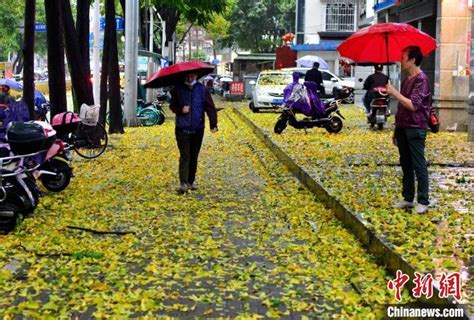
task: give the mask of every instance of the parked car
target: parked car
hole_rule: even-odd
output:
[[[283,104],[283,90],[288,84],[292,82],[291,72],[279,70],[271,70],[269,71],[262,71],[259,75],[256,81],[250,81],[249,83],[254,86],[252,92],[252,100],[249,104],[249,108],[254,112],[257,112],[262,109],[273,109],[275,106]]]
[[[344,88],[346,87],[351,89],[351,93],[348,98],[344,99],[343,102],[350,104],[354,103],[354,89],[355,85],[354,80],[343,79],[339,77],[333,73],[327,70],[321,69],[319,70],[322,72],[323,82],[325,89],[326,94],[323,98],[332,98],[333,96],[334,88]],[[307,71],[312,68],[296,67],[298,68],[287,68],[281,69],[285,71],[292,72],[297,71],[301,73],[301,77],[303,80]]]

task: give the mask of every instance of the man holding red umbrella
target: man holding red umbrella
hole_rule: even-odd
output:
[[[415,209],[417,213],[424,213],[428,210],[429,200],[429,186],[427,165],[424,152],[426,136],[431,105],[431,94],[429,86],[429,81],[426,75],[420,68],[423,55],[419,47],[415,46],[411,46],[402,50],[401,68],[407,73],[407,77],[403,83],[400,92],[392,86],[389,81],[386,87],[387,93],[395,97],[398,101],[398,106],[395,121],[396,126],[393,138],[394,144],[398,146],[400,157],[400,161],[403,173],[403,188],[402,192],[403,200],[393,206],[395,208],[410,208],[414,207],[415,186],[415,174],[418,182],[417,195],[417,204]]]
[[[184,75],[184,81],[175,85],[172,94],[172,99],[170,105],[171,110],[176,114],[176,122],[175,133],[178,147],[180,152],[179,167],[180,193],[184,193],[190,190],[196,190],[195,179],[197,168],[199,154],[203,140],[205,124],[204,119],[204,114],[207,113],[210,123],[211,132],[214,133],[218,131],[217,124],[217,112],[213,101],[209,91],[205,86],[197,81],[197,73],[191,71]]]

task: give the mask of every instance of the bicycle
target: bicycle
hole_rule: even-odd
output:
[[[168,96],[165,94],[159,94],[153,102],[146,102],[141,99],[137,99],[137,118],[144,126],[148,126],[159,125],[163,124],[165,120],[165,114],[163,108],[164,102],[168,100]],[[121,115],[121,119],[125,118],[124,117],[124,100],[122,94],[121,101],[122,110]],[[110,115],[107,111],[106,120],[107,125],[110,125]]]
[[[98,122],[94,125],[85,124],[76,113],[70,112],[64,112],[54,116],[51,122],[53,127],[56,131],[59,138],[67,144],[65,148],[66,151],[73,150],[80,156],[87,159],[92,159],[96,158],[106,151],[108,143],[108,135],[104,126]],[[48,120],[46,116],[50,109],[51,104],[43,104],[41,118],[48,123]]]

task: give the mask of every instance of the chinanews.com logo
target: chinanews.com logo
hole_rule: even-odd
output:
[[[438,282],[431,273],[425,275],[415,272],[415,279],[413,279],[414,288],[412,290],[412,296],[416,298],[424,298],[429,299],[433,297],[435,286],[438,290],[438,297],[442,299],[451,297],[457,300],[461,300],[461,275],[459,272],[449,273],[441,273]],[[461,305],[444,304],[440,305],[414,303],[389,305],[386,308],[386,318],[439,318],[462,319],[468,316],[463,312],[465,311]],[[405,274],[400,270],[397,270],[395,279],[388,281],[387,286],[389,290],[394,291],[395,301],[402,302],[401,290],[410,279],[409,275]]]

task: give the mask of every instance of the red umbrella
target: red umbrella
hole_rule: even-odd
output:
[[[426,56],[436,48],[436,40],[427,34],[408,24],[398,23],[380,23],[362,29],[356,32],[338,46],[337,50],[342,57],[349,58],[356,62],[367,63],[387,63],[401,61],[402,57],[402,50],[409,46],[417,46],[421,49],[422,53]]]
[[[147,80],[144,87],[151,88],[155,88],[169,86],[179,83],[184,81],[184,75],[191,72],[196,73],[199,78],[214,71],[214,67],[208,64],[202,62],[196,61],[190,61],[186,62],[178,63],[168,67],[166,67],[151,75]]]

